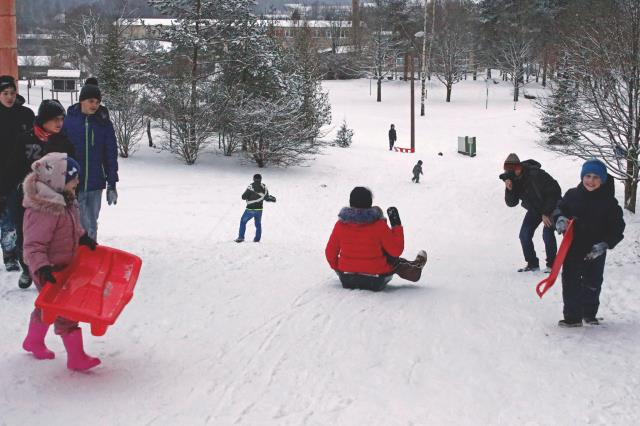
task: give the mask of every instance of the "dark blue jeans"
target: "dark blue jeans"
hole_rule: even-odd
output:
[[[539,260],[537,257],[533,241],[533,237],[536,230],[542,222],[542,215],[536,213],[531,211],[527,211],[522,223],[519,236],[521,243],[524,256],[528,265],[539,265]],[[557,252],[557,246],[554,229],[543,226],[543,240],[545,245],[546,255],[546,266],[552,266]]]
[[[4,257],[15,256],[16,252],[16,229],[14,220],[15,216],[15,206],[17,202],[17,191],[13,190],[7,197],[7,205],[5,210],[0,212],[0,237],[2,249]]]
[[[567,258],[563,264],[562,279],[564,310],[563,310],[564,318],[568,320],[579,320],[583,318],[594,318],[598,312],[599,304],[599,297],[603,280],[603,274],[606,257],[606,253],[591,261],[587,261],[580,259],[573,259]]]
[[[255,222],[256,231],[254,241],[256,242],[260,241],[261,237],[261,224],[262,210],[252,210],[246,209],[240,220],[239,235],[239,239],[244,239],[246,228],[247,222],[253,218]]]

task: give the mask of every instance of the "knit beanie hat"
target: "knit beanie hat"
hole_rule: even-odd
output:
[[[38,181],[44,184],[56,192],[61,193],[63,192],[66,182],[67,166],[68,168],[67,154],[55,152],[46,155],[32,164],[31,168],[36,175]]]
[[[357,208],[371,208],[372,204],[372,193],[368,188],[364,187],[355,187],[350,194],[350,207]]]
[[[79,97],[79,101],[83,101],[89,99],[96,99],[102,101],[101,92],[98,86],[98,82],[96,78],[90,77],[85,81],[85,85],[81,89]]]
[[[594,174],[600,177],[601,183],[604,184],[607,179],[607,169],[605,164],[601,161],[597,159],[590,159],[583,164],[580,176],[582,180],[586,174]]]
[[[36,117],[36,124],[41,126],[48,121],[59,116],[65,116],[66,112],[64,108],[60,102],[54,99],[48,99],[42,101],[38,109],[38,114]]]
[[[67,157],[67,165],[65,179],[65,184],[74,179],[78,178],[79,176],[80,165],[79,164],[76,160],[71,157]]]
[[[261,174],[255,174],[253,177],[253,181],[256,182],[261,182],[262,178]]]
[[[504,169],[506,170],[510,169],[512,170],[518,167],[521,167],[521,163],[519,157],[514,153],[510,153],[504,163]]]
[[[12,76],[8,75],[3,75],[1,76],[0,77],[0,92],[3,91],[8,88],[12,88],[17,91],[17,89],[14,78]]]

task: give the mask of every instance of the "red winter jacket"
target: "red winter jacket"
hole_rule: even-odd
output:
[[[326,258],[332,269],[342,272],[347,272],[371,274],[385,274],[393,272],[393,268],[387,261],[384,253],[397,258],[403,253],[404,245],[403,226],[396,226],[390,229],[379,207],[373,207],[369,209],[361,209],[346,207],[339,212],[339,219],[335,225],[325,250]]]

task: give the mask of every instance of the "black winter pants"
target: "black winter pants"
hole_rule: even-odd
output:
[[[606,253],[601,256],[591,261],[587,261],[579,259],[566,259],[563,265],[562,278],[564,308],[563,312],[565,320],[580,320],[583,318],[595,318],[598,311],[599,305],[599,297],[603,280],[603,274],[606,257]]]
[[[24,198],[24,192],[23,192],[22,184],[19,185],[15,199],[15,204],[13,208],[14,215],[13,219],[16,230],[16,253],[23,270],[27,274],[29,274],[28,268],[24,261],[23,254],[23,245],[24,239],[23,226],[25,210],[22,203]]]
[[[376,275],[366,275],[360,274],[339,272],[338,274],[343,287],[346,289],[357,289],[368,290],[378,292],[383,290],[391,279],[393,275],[384,275],[380,276]]]

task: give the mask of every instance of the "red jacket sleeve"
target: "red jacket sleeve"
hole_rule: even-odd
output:
[[[402,253],[404,249],[404,241],[403,228],[400,224],[390,229],[385,221],[380,221],[381,225],[380,226],[382,235],[381,239],[383,248],[386,253],[391,256],[395,257],[399,257]]]
[[[339,222],[337,222],[334,227],[326,247],[325,251],[325,255],[328,262],[333,270],[338,270],[338,256],[340,251],[340,247],[339,228]]]

